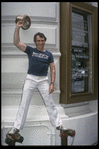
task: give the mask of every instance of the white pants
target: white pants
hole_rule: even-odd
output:
[[[14,124],[14,128],[21,129],[22,129],[26,120],[28,110],[31,99],[34,92],[37,87],[45,103],[46,108],[50,119],[53,126],[54,127],[56,127],[62,125],[62,122],[60,118],[59,117],[58,112],[54,103],[52,99],[52,94],[49,94],[49,88],[48,77],[46,77],[42,76],[42,77],[30,75],[28,73],[23,90],[22,100],[17,113],[16,119]]]

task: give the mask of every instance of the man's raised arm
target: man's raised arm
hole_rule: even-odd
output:
[[[24,52],[26,49],[26,45],[20,42],[20,39],[19,34],[20,28],[23,24],[22,25],[22,21],[18,21],[17,24],[16,29],[15,27],[14,38],[14,45],[20,49],[20,50]]]

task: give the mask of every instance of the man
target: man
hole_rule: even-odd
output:
[[[22,52],[24,52],[28,55],[29,61],[29,65],[26,79],[23,90],[22,100],[18,110],[14,126],[8,133],[8,135],[13,135],[19,132],[20,129],[22,129],[26,120],[29,104],[33,94],[37,87],[45,103],[47,110],[49,116],[52,124],[57,130],[68,131],[68,130],[63,127],[61,119],[59,117],[58,112],[54,103],[52,99],[52,94],[50,94],[54,91],[55,73],[55,68],[53,56],[50,52],[44,49],[44,47],[46,40],[47,39],[43,33],[38,32],[34,37],[34,41],[36,45],[36,48],[33,48],[22,43],[20,42],[19,31],[21,26],[22,28],[22,21],[18,21],[17,24],[14,35],[14,45],[19,48]],[[50,86],[49,86],[47,74],[48,68],[50,65],[51,75],[51,81]]]

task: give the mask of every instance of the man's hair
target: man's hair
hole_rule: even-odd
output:
[[[36,36],[39,35],[42,39],[44,37],[45,42],[47,39],[46,37],[43,33],[39,32],[35,34],[34,37],[34,42],[36,42]]]

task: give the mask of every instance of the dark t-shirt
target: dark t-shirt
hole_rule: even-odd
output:
[[[33,48],[29,46],[27,46],[25,52],[26,53],[28,54],[29,61],[28,72],[26,73],[38,76],[47,76],[49,64],[53,62],[54,62],[53,56],[52,53],[46,50],[45,52],[42,52],[38,50],[35,48]]]

